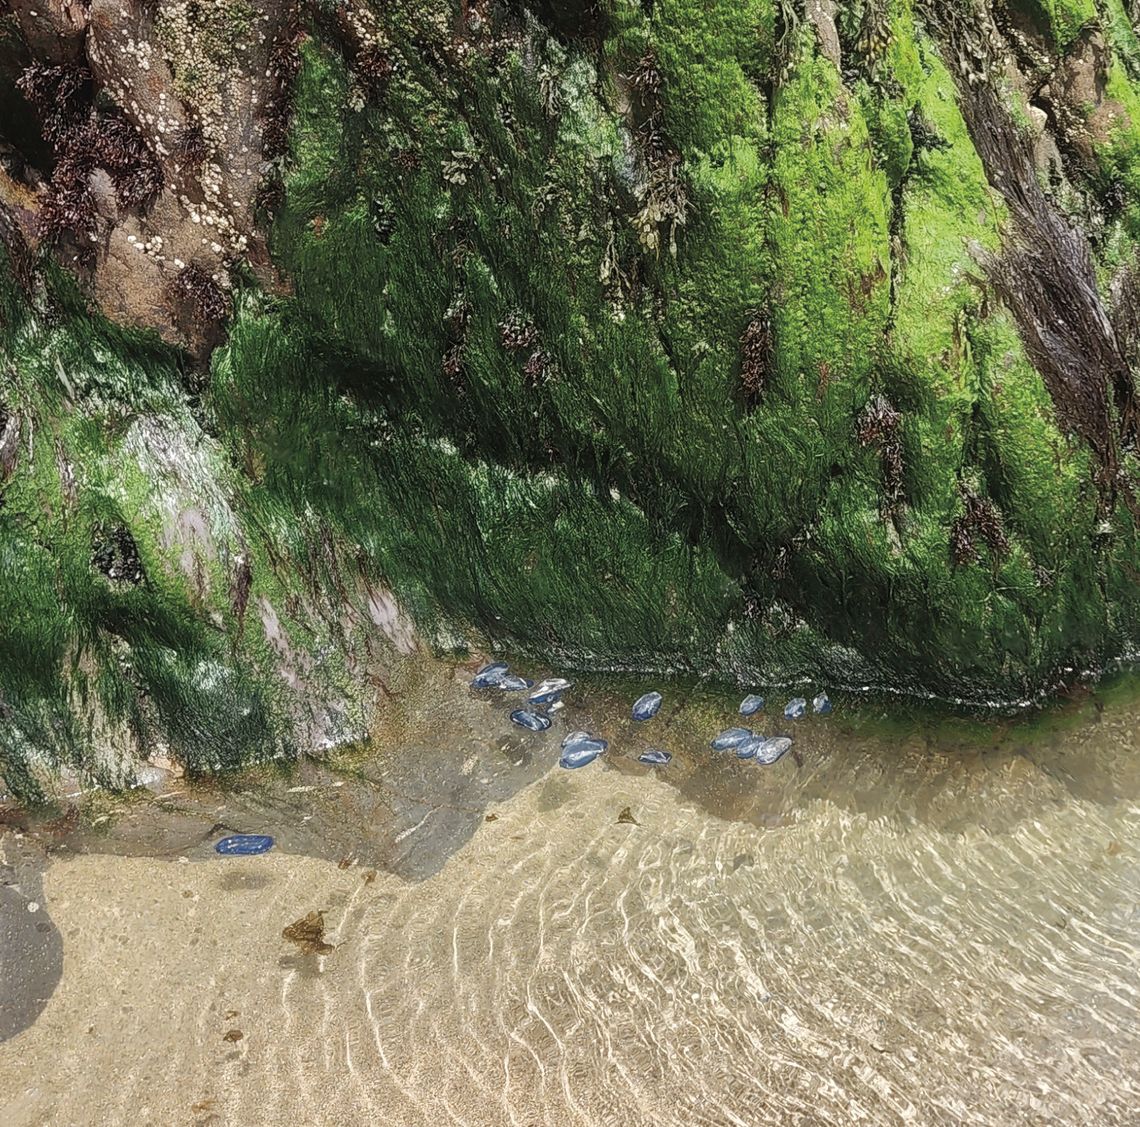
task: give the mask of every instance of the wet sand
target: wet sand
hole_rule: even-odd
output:
[[[63,976],[38,1018],[0,1046],[0,1116],[5,1124],[562,1124],[1135,1123],[1140,1100],[1140,767],[1135,704],[1084,705],[1048,727],[897,733],[839,716],[795,727],[803,762],[760,768],[709,752],[698,738],[720,718],[715,701],[695,699],[651,731],[617,721],[610,701],[572,701],[550,734],[522,738],[494,707],[439,684],[400,705],[391,730],[365,754],[248,784],[183,790],[174,800],[128,804],[97,832],[57,827],[42,879],[42,913],[62,935]],[[574,773],[555,767],[560,735],[593,720],[615,740],[610,757]],[[280,847],[262,857],[217,857],[215,824],[278,833]],[[281,931],[313,910],[323,910],[329,954],[305,953]],[[660,772],[636,764],[636,751],[649,740],[675,751],[675,764]]]

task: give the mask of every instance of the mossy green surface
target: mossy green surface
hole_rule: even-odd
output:
[[[271,251],[291,294],[240,293],[226,342],[215,352],[202,402],[191,409],[176,356],[120,336],[76,308],[54,329],[10,319],[5,347],[21,369],[9,406],[23,407],[83,469],[79,503],[66,502],[48,441],[5,487],[0,546],[13,565],[0,587],[8,697],[69,713],[58,672],[80,652],[93,655],[92,685],[118,716],[149,715],[137,699],[168,701],[166,728],[208,710],[169,663],[220,662],[265,705],[249,724],[272,734],[252,753],[235,737],[236,757],[281,749],[271,648],[262,630],[240,633],[225,573],[199,589],[187,584],[145,490],[148,468],[128,442],[132,413],[168,418],[205,441],[235,524],[223,537],[253,557],[254,600],[288,603],[291,567],[328,593],[351,582],[326,553],[386,582],[440,647],[459,647],[477,636],[580,668],[665,669],[752,679],[874,682],[961,700],[1017,700],[1132,648],[1138,628],[1136,529],[1124,506],[1102,511],[1091,452],[1059,427],[1047,390],[979,267],[980,252],[999,253],[1009,225],[959,112],[954,81],[907,0],[893,0],[875,75],[854,80],[820,53],[810,25],[786,26],[780,5],[755,0],[739,5],[617,3],[603,44],[558,42],[534,25],[498,56],[477,44],[442,73],[398,11],[384,17],[397,74],[383,97],[358,103],[344,59],[315,33],[303,44],[282,205],[271,226]],[[90,569],[91,528],[100,520],[130,527],[153,582],[130,592],[111,591]],[[660,71],[659,144],[677,160],[662,177],[630,95],[630,77],[648,57]],[[950,544],[971,496],[997,511],[1004,535],[957,559]],[[859,437],[864,409],[881,399],[897,412],[901,481],[892,487],[882,444]],[[65,410],[54,358],[64,349],[65,367],[95,381],[103,409]],[[741,339],[760,323],[769,334],[758,387],[743,388]],[[1053,4],[1047,13],[1058,42],[1079,30],[1083,8]],[[1121,137],[1113,156],[1135,207],[1130,137]],[[280,628],[298,652],[317,647],[293,617]],[[130,678],[115,672],[116,638],[134,655]],[[1121,62],[1111,78],[1133,100],[1137,86]]]
[[[765,57],[768,10],[666,5],[646,20],[625,8],[607,65],[626,76],[648,50],[662,72],[663,129],[682,152],[691,212],[674,253],[648,252],[630,237],[620,114],[614,132],[579,124],[606,119],[604,78],[578,83],[559,130],[539,118],[518,57],[494,81],[473,62],[462,120],[447,140],[448,95],[426,83],[386,109],[428,115],[434,130],[419,130],[423,170],[386,188],[401,216],[388,246],[369,245],[361,187],[386,173],[367,136],[392,130],[383,111],[350,134],[331,119],[344,98],[336,60],[324,49],[309,47],[286,207],[278,223],[276,250],[298,284],[298,311],[321,339],[345,329],[346,346],[383,371],[385,411],[423,428],[437,455],[476,481],[495,463],[519,481],[582,482],[588,496],[620,495],[621,502],[574,520],[608,543],[596,522],[646,518],[661,548],[718,564],[725,598],[712,622],[679,599],[672,610],[693,623],[689,653],[663,645],[659,626],[640,632],[635,619],[604,634],[564,622],[564,585],[576,588],[576,605],[600,597],[607,566],[539,570],[525,608],[484,581],[456,600],[454,581],[426,583],[449,592],[447,610],[534,644],[538,619],[550,644],[624,663],[743,663],[783,652],[781,641],[740,620],[744,605],[788,607],[791,629],[860,652],[862,669],[965,692],[1028,691],[1047,669],[1094,659],[1108,614],[1101,591],[1082,590],[1071,538],[1079,527],[1090,563],[1094,512],[1088,455],[1058,432],[1048,397],[1005,316],[986,300],[975,252],[1000,248],[1005,218],[957,109],[954,85],[933,44],[916,30],[909,3],[895,3],[881,85],[852,92],[800,27],[787,79],[766,91],[748,76]],[[855,419],[872,394],[882,392],[901,410],[906,504],[886,522],[878,456],[855,441]],[[948,547],[965,488],[992,498],[1006,518],[1009,552],[960,567]],[[734,390],[741,333],[757,309],[770,308],[775,348],[761,404],[748,409]],[[551,383],[530,388],[494,330],[514,310],[521,310],[559,366]],[[472,306],[462,394],[441,379],[446,308],[464,300]],[[466,572],[521,553],[475,526],[479,541],[455,543]],[[503,528],[524,544],[541,535],[499,492]],[[907,118],[914,109],[937,142],[916,150]],[[463,183],[448,184],[446,164],[457,148],[467,153]],[[504,105],[517,133],[515,149],[503,148],[498,127]],[[351,163],[331,154],[349,136],[360,138]],[[594,284],[614,274],[643,280],[625,288]],[[452,268],[455,230],[463,230],[462,267]],[[588,63],[558,54],[564,75]],[[433,235],[443,263],[426,270]],[[521,202],[542,198],[542,220]],[[559,536],[533,553],[557,555]],[[1125,534],[1122,568],[1136,550]],[[422,560],[420,582],[439,567]],[[721,638],[702,654],[694,641]],[[558,503],[579,511],[574,492]]]

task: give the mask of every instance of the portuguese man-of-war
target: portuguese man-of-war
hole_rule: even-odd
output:
[[[535,732],[544,731],[550,728],[552,721],[548,716],[528,710],[516,709],[510,713],[510,720],[517,725]]]
[[[785,707],[784,712],[785,718],[790,720],[802,718],[806,712],[807,704],[806,699],[798,697],[790,700]]]
[[[750,716],[764,708],[765,702],[765,698],[756,694],[748,694],[741,702],[739,706],[739,713],[743,716]]]
[[[646,721],[654,717],[658,712],[662,703],[662,693],[655,691],[651,691],[639,697],[632,707],[632,718],[636,721]]]
[[[720,751],[734,749],[753,736],[752,730],[741,728],[730,728],[721,732],[711,741],[710,746],[715,750]]]

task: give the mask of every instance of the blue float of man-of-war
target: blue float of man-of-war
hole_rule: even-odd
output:
[[[798,697],[790,700],[785,707],[784,712],[785,718],[790,720],[802,718],[805,714],[807,706],[806,698]]]
[[[571,682],[563,678],[551,678],[542,681],[528,698],[528,703],[535,704],[549,704],[558,700],[564,690],[570,687]]]
[[[216,843],[214,848],[217,853],[228,856],[249,855],[256,855],[267,852],[273,847],[274,839],[270,835],[254,834],[238,834],[224,837]]]
[[[743,716],[750,716],[763,709],[765,704],[765,697],[755,694],[748,694],[741,702],[739,706],[739,713]]]
[[[517,725],[535,732],[544,731],[550,728],[552,721],[548,716],[525,709],[516,709],[510,713],[510,720]]]
[[[709,744],[715,750],[720,751],[734,749],[752,737],[753,733],[750,729],[740,728],[730,728],[720,732]]]
[[[660,709],[663,700],[661,692],[651,691],[641,696],[634,704],[632,708],[632,718],[636,721],[646,721],[654,717]]]

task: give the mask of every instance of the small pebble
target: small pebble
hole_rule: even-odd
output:
[[[790,737],[780,736],[765,740],[760,747],[756,750],[754,758],[757,763],[763,765],[770,765],[775,763],[785,755],[792,745],[793,741]]]
[[[666,765],[670,762],[672,757],[669,752],[657,749],[650,749],[640,755],[638,761],[645,764],[656,766],[661,766]]]
[[[571,682],[562,678],[553,678],[542,681],[528,698],[528,702],[532,704],[548,704],[556,701],[564,690],[570,687]]]
[[[641,696],[634,704],[632,708],[632,718],[636,721],[646,721],[657,715],[662,703],[662,696],[660,692],[652,691]]]
[[[748,694],[741,702],[739,708],[739,713],[743,716],[750,716],[763,709],[765,704],[765,698],[755,694]]]
[[[786,719],[798,719],[804,716],[807,706],[806,698],[794,698],[786,704],[784,711],[784,715]]]
[[[516,709],[510,713],[510,720],[517,725],[536,732],[544,731],[550,728],[552,722],[550,718],[541,714],[522,709]]]
[[[711,741],[710,746],[715,750],[726,750],[735,748],[753,736],[752,730],[741,728],[730,728],[723,731]]]
[[[823,715],[831,714],[832,709],[832,705],[826,693],[821,693],[813,699],[813,709],[816,714]]]

